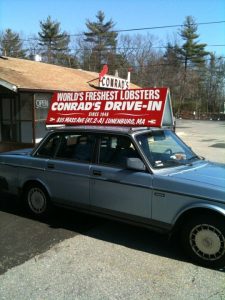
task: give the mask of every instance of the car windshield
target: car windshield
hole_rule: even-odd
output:
[[[161,130],[157,131],[151,131],[153,132],[137,135],[136,138],[138,143],[142,149],[153,168],[164,168],[178,166],[176,165],[189,164],[195,160],[200,159],[196,154],[175,135],[172,131],[166,130]]]

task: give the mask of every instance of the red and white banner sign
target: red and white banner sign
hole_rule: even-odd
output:
[[[163,115],[168,92],[168,88],[149,88],[147,89],[117,90],[100,90],[92,91],[70,92],[57,92],[53,94],[49,111],[46,123],[49,125],[61,124],[72,125],[88,125],[121,126],[152,126],[161,127]]]

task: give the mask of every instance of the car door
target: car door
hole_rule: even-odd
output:
[[[98,163],[92,165],[90,169],[91,179],[90,191],[91,199],[91,205],[96,209],[100,209],[107,213],[120,216],[122,214],[128,218],[140,217],[145,218],[151,218],[152,179],[152,175],[145,171],[140,171],[130,170],[126,168],[126,158],[131,157],[140,157],[131,140],[128,136],[106,134],[101,136],[99,142],[99,148]]]
[[[40,150],[37,154],[38,156],[47,155],[49,150],[51,153],[49,159],[48,158],[45,174],[45,179],[51,195],[52,199],[56,202],[66,205],[90,205],[89,193],[90,179],[89,173],[90,171],[90,163],[92,159],[94,146],[94,136],[84,133],[77,132],[69,133],[62,133],[53,135]]]

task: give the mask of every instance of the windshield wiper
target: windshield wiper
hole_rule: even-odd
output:
[[[173,163],[179,165],[185,165],[186,163],[182,161],[178,160],[170,159],[172,160],[168,160],[164,163]]]

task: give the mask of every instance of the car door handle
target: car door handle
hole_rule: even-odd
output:
[[[166,194],[158,192],[154,192],[154,195],[158,197],[163,197],[164,199],[165,195]]]
[[[93,170],[93,175],[97,176],[101,176],[102,174],[102,172],[98,170]]]
[[[48,163],[47,166],[49,169],[54,169],[55,167],[56,166],[52,163]]]

